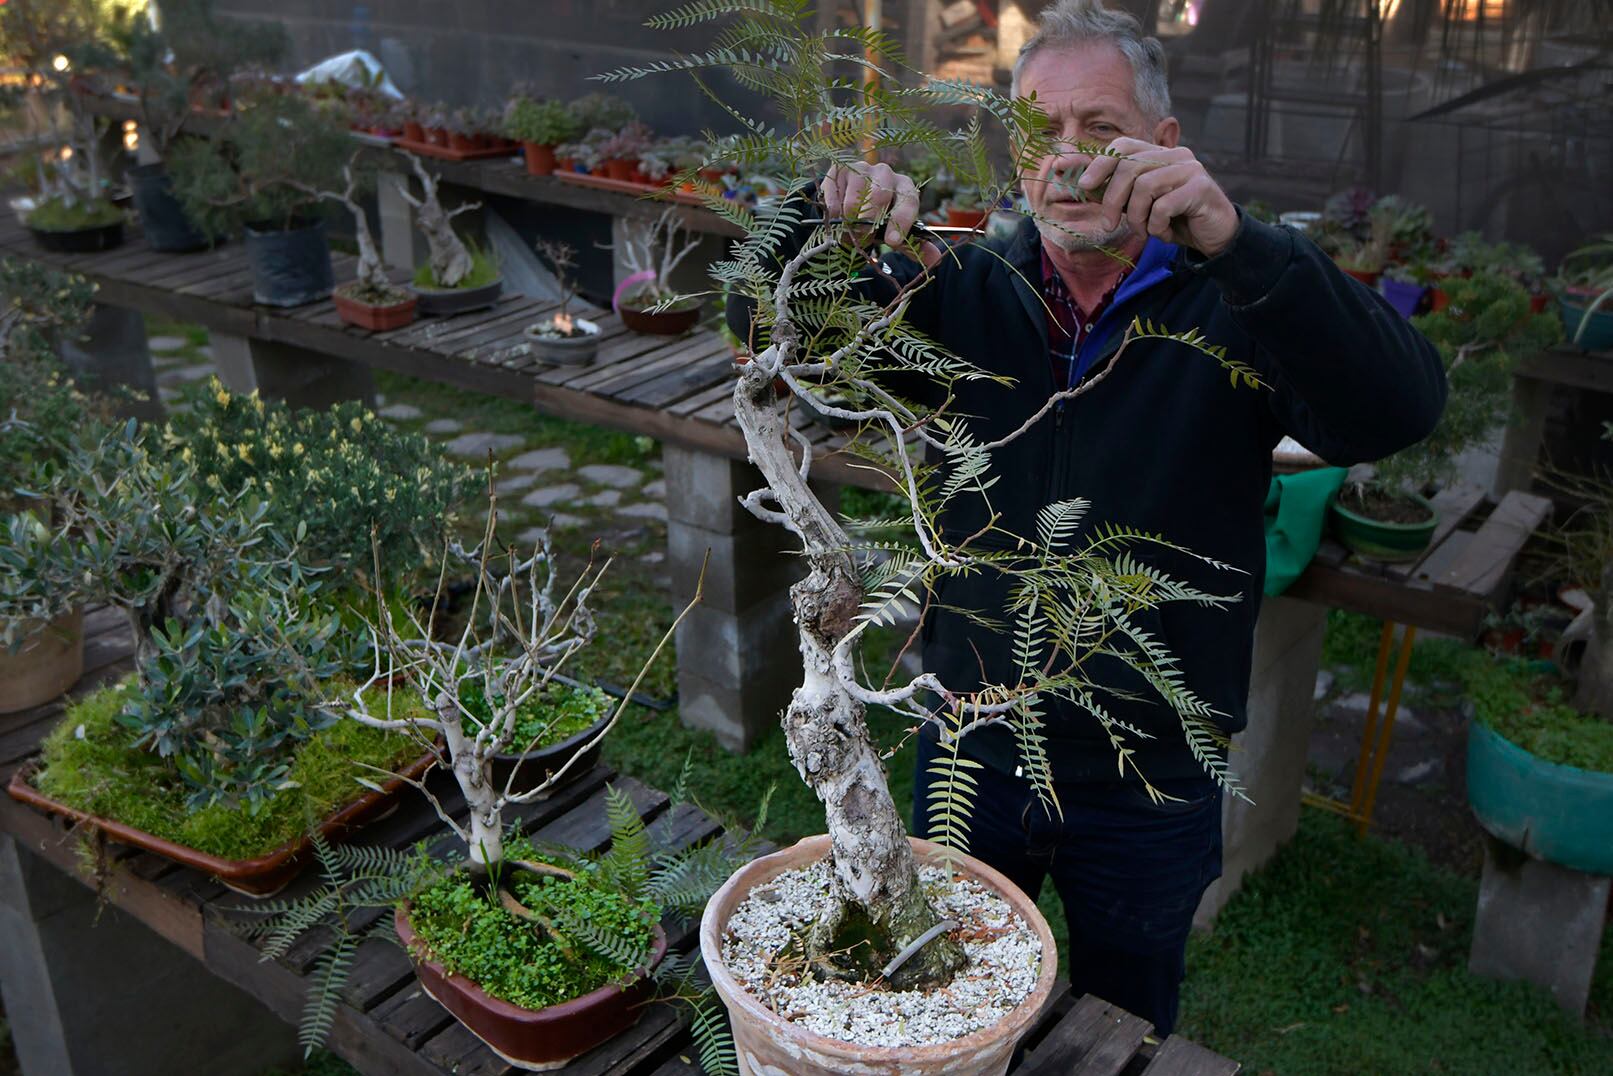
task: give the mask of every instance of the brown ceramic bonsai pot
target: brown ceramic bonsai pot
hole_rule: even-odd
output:
[[[655,983],[648,973],[665,957],[668,942],[658,924],[648,966],[627,984],[610,984],[581,997],[536,1011],[489,995],[476,984],[431,960],[409,922],[407,901],[395,910],[396,932],[413,959],[421,987],[468,1030],[508,1063],[525,1071],[549,1071],[563,1068],[572,1060],[633,1026],[641,1017],[645,1004],[654,996]]]
[[[504,787],[514,772],[516,776],[515,784],[509,786],[512,792],[519,794],[537,787],[570,763],[574,756],[582,755],[571,766],[563,787],[589,771],[597,761],[602,751],[603,741],[597,738],[612,716],[608,713],[590,727],[565,739],[530,752],[495,754],[491,760],[492,778],[497,787]]]
[[[44,624],[16,653],[0,652],[0,714],[14,713],[42,705],[63,694],[81,677],[83,665],[82,609],[75,609]]]
[[[714,987],[728,1011],[741,1073],[787,1073],[791,1076],[842,1076],[848,1072],[868,1076],[999,1076],[1006,1071],[1017,1043],[1032,1027],[1051,994],[1057,971],[1056,947],[1050,928],[1033,901],[998,872],[973,857],[946,850],[931,842],[909,838],[920,864],[940,863],[944,855],[949,865],[996,890],[1036,932],[1042,944],[1042,962],[1036,985],[1022,1003],[995,1025],[947,1043],[918,1046],[870,1047],[830,1039],[784,1019],[739,985],[723,961],[723,942],[730,916],[749,893],[787,871],[802,868],[829,855],[829,836],[820,834],[747,864],[730,877],[709,901],[702,917],[699,939],[702,956]]]
[[[210,875],[234,891],[254,898],[274,895],[299,874],[311,857],[312,842],[306,834],[264,855],[248,860],[231,860],[198,851],[113,820],[101,818],[62,803],[42,793],[30,782],[38,763],[32,763],[13,773],[6,792],[14,799],[44,812],[95,828],[114,841],[150,852]],[[437,758],[430,752],[410,764],[406,770],[382,784],[380,791],[369,791],[320,821],[318,830],[327,841],[338,842],[361,825],[393,810],[397,796],[409,781],[420,781]]]
[[[381,305],[366,303],[347,294],[355,287],[350,284],[337,288],[333,293],[333,301],[340,318],[348,324],[371,331],[384,331],[403,327],[414,321],[418,299],[410,294],[399,302]]]
[[[649,308],[634,308],[624,304],[617,310],[623,323],[630,331],[651,335],[680,335],[693,329],[700,319],[701,309],[698,303],[687,308],[671,309],[659,311]]]

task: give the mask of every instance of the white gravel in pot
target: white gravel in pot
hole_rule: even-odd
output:
[[[782,874],[754,891],[733,910],[722,945],[725,964],[738,983],[780,1016],[820,1035],[857,1045],[887,1047],[939,1044],[979,1031],[1000,1021],[1033,991],[1040,973],[1042,947],[1036,932],[993,889],[938,867],[920,867],[920,881],[940,916],[963,924],[950,935],[964,947],[969,963],[949,984],[929,990],[896,990],[835,980],[817,981],[794,966],[775,962],[794,937],[830,907],[830,865],[824,861]]]

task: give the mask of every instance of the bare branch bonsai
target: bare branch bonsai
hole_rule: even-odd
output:
[[[475,266],[475,259],[464,241],[458,235],[450,222],[459,214],[479,208],[481,203],[468,203],[450,211],[443,208],[439,198],[437,179],[424,166],[419,157],[410,155],[414,172],[422,187],[422,196],[417,198],[410,191],[405,176],[396,179],[401,196],[416,210],[416,223],[426,239],[430,253],[428,261],[431,287],[455,288],[465,284]]]

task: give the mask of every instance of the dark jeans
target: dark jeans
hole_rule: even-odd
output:
[[[1069,927],[1069,978],[1076,996],[1089,992],[1152,1022],[1162,1037],[1175,1028],[1186,941],[1203,890],[1221,874],[1221,790],[1208,778],[1155,783],[1161,790],[1183,801],[1155,805],[1134,782],[1069,783],[1056,786],[1063,820],[1045,811],[1028,781],[987,767],[970,772],[979,780],[968,831],[968,852],[1000,871],[1034,899],[1049,873],[1064,905]],[[920,737],[913,832],[925,836],[928,769],[937,752],[934,734],[930,729]]]

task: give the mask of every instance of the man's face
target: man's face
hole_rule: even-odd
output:
[[[1049,117],[1056,151],[1034,163],[1021,176],[1024,192],[1045,238],[1059,247],[1073,251],[1113,245],[1125,239],[1132,230],[1123,215],[1116,229],[1101,233],[1101,210],[1097,200],[1078,201],[1073,190],[1062,189],[1057,177],[1067,173],[1066,183],[1073,185],[1077,169],[1092,159],[1074,148],[1076,143],[1106,145],[1122,135],[1166,146],[1175,146],[1178,128],[1174,118],[1155,123],[1139,109],[1134,97],[1135,81],[1132,67],[1117,47],[1099,41],[1066,48],[1044,49],[1034,54],[1021,74],[1020,93],[1026,96],[1034,92],[1041,110]]]

